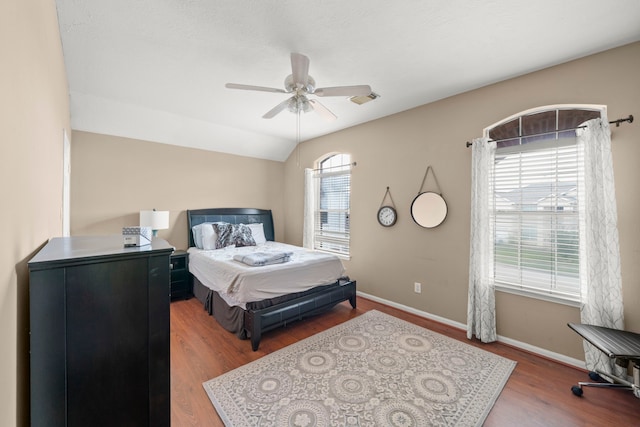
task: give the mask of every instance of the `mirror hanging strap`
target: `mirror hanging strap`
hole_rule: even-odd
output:
[[[430,170],[432,174],[437,188],[437,194],[441,195],[442,197],[442,193],[439,185],[434,171],[430,164],[426,170],[425,174],[423,178],[421,186],[418,193],[419,194],[423,193],[423,188],[427,178]]]

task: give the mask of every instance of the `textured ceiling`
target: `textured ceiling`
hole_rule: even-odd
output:
[[[296,144],[296,114],[285,111],[269,121],[261,116],[286,98],[287,94],[225,89],[225,82],[284,88],[284,78],[291,73],[290,52],[299,52],[310,57],[310,72],[319,87],[367,84],[382,97],[360,106],[343,97],[317,98],[339,118],[329,123],[313,112],[301,115],[300,138],[306,140],[402,111],[466,91],[628,43],[640,40],[640,0],[447,0],[337,0],[56,0],[70,93],[72,125],[74,129],[281,161],[286,159]]]

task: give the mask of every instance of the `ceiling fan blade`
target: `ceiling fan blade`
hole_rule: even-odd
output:
[[[291,97],[280,103],[263,115],[262,117],[266,119],[270,119],[274,117],[281,112],[286,109],[291,101],[295,97]]]
[[[311,105],[315,112],[316,112],[321,116],[328,121],[333,121],[337,119],[337,116],[328,109],[326,107],[316,100],[312,99],[308,101],[310,105]]]
[[[330,96],[367,96],[371,94],[371,87],[367,85],[357,85],[355,86],[347,86],[331,87],[319,88],[315,90],[313,94],[317,96],[323,97]]]
[[[292,74],[294,85],[299,89],[306,87],[308,81],[309,63],[309,58],[304,55],[297,53],[291,53],[291,58]]]
[[[225,84],[225,88],[234,89],[247,90],[258,91],[278,93],[287,93],[285,90],[281,89],[267,87],[238,84],[232,83]]]

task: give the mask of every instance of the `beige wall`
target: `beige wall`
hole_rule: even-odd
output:
[[[0,247],[0,418],[1,426],[28,425],[29,384],[28,379],[28,322],[29,318],[27,261],[51,237],[61,235],[63,128],[70,134],[68,92],[54,0],[2,0],[0,4],[0,52],[2,56],[0,71],[0,121],[2,125],[2,165],[0,169],[0,180],[2,184],[2,208],[0,212],[0,234],[4,242]]]
[[[139,225],[139,210],[154,209],[170,211],[170,229],[158,231],[159,237],[166,239],[178,249],[185,249],[187,245],[187,224],[186,209],[221,207],[253,207],[273,210],[276,239],[283,240],[284,234],[283,195],[281,185],[283,181],[283,163],[201,150],[91,133],[74,131],[71,154],[72,162],[71,199],[71,235],[106,234],[120,234],[123,226]]]
[[[349,275],[356,279],[360,291],[458,322],[466,323],[470,216],[470,150],[465,147],[465,142],[482,135],[482,129],[510,115],[535,107],[554,104],[578,103],[607,105],[610,120],[632,115],[640,116],[640,42],[513,79],[426,105],[389,117],[303,143],[300,148],[300,168],[293,154],[285,165],[285,214],[286,220],[285,239],[291,243],[302,243],[303,169],[328,152],[339,151],[350,153],[358,164],[353,171],[352,190],[352,260],[346,263]],[[640,126],[637,122],[613,128],[613,151],[619,219],[623,287],[627,328],[640,332],[640,269],[639,265],[640,233],[636,214],[640,209],[640,167]],[[565,324],[570,321],[579,321],[579,309],[498,292],[497,299],[498,334],[577,359],[583,359],[581,340]],[[428,164],[432,166],[449,208],[449,214],[443,225],[434,229],[422,229],[411,220],[410,204],[418,192]],[[377,225],[376,214],[388,185],[400,216],[395,226],[387,229]],[[413,282],[422,282],[422,294],[413,293]],[[424,190],[436,190],[435,184],[430,176]]]
[[[352,259],[344,264],[363,292],[461,323],[466,323],[470,206],[470,152],[464,142],[481,135],[483,128],[513,114],[539,106],[569,103],[606,104],[611,120],[640,112],[640,85],[636,82],[640,69],[640,42],[446,99],[301,144],[298,163],[295,151],[287,162],[281,163],[83,132],[73,133],[72,156],[72,234],[117,234],[122,226],[136,225],[139,209],[157,208],[171,211],[172,228],[159,233],[178,248],[186,247],[186,208],[257,206],[274,210],[277,239],[300,245],[302,239],[303,168],[312,166],[315,160],[328,152],[350,152],[357,163],[353,173],[352,226]],[[639,263],[640,234],[633,215],[640,209],[640,194],[635,187],[640,180],[640,169],[635,166],[640,158],[640,128],[637,123],[613,127],[614,162],[618,204],[625,314],[628,328],[640,332],[640,313],[632,308],[640,306]],[[497,295],[498,333],[506,337],[581,360],[583,347],[579,337],[565,326],[567,322],[580,320],[577,308],[501,293]],[[412,222],[409,209],[428,166],[432,166],[450,211],[443,225],[434,229],[422,229]],[[379,227],[375,215],[388,185],[398,209],[399,221],[390,229]],[[424,190],[436,190],[433,178],[429,176]],[[422,282],[422,294],[413,293],[413,282]]]

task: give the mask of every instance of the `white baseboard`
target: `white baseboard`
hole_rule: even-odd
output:
[[[578,368],[585,369],[585,362],[581,360],[569,357],[563,354],[557,353],[535,346],[503,336],[498,335],[498,341],[529,352],[569,365],[574,366]],[[360,291],[356,291],[358,296],[364,298],[399,309],[403,311],[423,317],[461,330],[466,331],[468,325],[458,322],[420,310],[401,304],[381,298]]]

